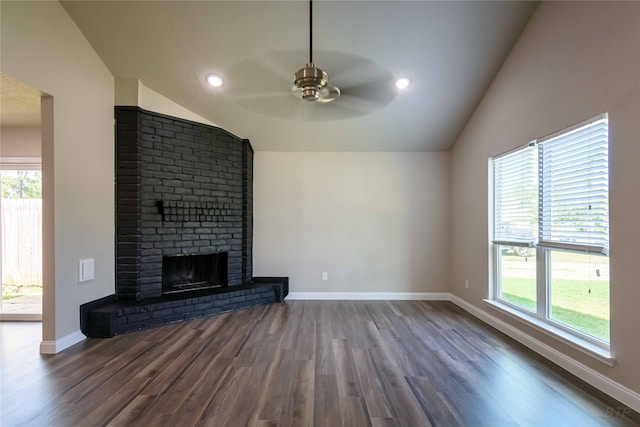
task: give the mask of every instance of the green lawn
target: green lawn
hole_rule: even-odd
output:
[[[2,300],[7,300],[23,296],[29,295],[33,295],[42,294],[42,286],[29,286],[17,285],[19,286],[3,284],[2,287]]]
[[[590,286],[586,281],[557,279],[553,281],[551,300],[552,311],[551,318],[557,321],[609,342],[609,281],[591,281]],[[502,298],[509,301],[535,311],[536,290],[534,278],[502,277]]]

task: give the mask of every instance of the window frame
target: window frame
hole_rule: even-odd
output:
[[[494,234],[496,203],[495,199],[496,185],[494,174],[495,160],[534,145],[538,154],[538,161],[540,166],[540,155],[539,146],[559,136],[569,134],[579,128],[606,119],[608,133],[608,114],[604,113],[584,121],[495,156],[489,158],[489,276],[489,296],[485,301],[491,306],[514,318],[524,321],[544,333],[560,340],[612,366],[615,360],[611,354],[611,337],[608,342],[565,324],[551,317],[551,252],[556,251],[586,254],[591,253],[609,257],[607,252],[596,251],[583,245],[556,247],[537,243],[543,231],[540,226],[535,243],[529,247],[534,247],[536,252],[536,307],[535,311],[502,298],[502,249],[506,246],[527,246],[520,242],[496,240]],[[543,171],[538,166],[537,177],[538,192],[541,191]],[[539,221],[542,209],[538,200],[535,220]],[[610,197],[609,182],[607,182],[607,213]],[[606,148],[608,154],[611,139],[607,137]],[[610,164],[607,160],[607,175]],[[610,223],[607,215],[607,230]]]
[[[8,171],[15,170],[42,170],[42,159],[39,157],[0,157],[0,170],[4,170]]]

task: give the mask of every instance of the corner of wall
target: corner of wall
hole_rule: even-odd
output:
[[[114,104],[118,106],[137,106],[140,99],[140,81],[137,79],[115,77],[114,82],[114,90],[115,88]]]
[[[139,81],[138,84],[138,106],[146,110],[155,112],[175,117],[218,127],[218,125],[186,108],[167,97],[145,86],[143,82]]]

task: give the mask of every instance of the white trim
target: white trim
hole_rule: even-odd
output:
[[[415,292],[290,292],[286,298],[289,300],[435,300],[446,301],[450,300],[450,294],[445,292],[439,293]]]
[[[0,170],[41,170],[42,166],[42,161],[41,157],[0,157]]]
[[[490,162],[495,159],[497,159],[501,158],[518,151],[526,148],[535,146],[537,144],[537,140],[533,139],[535,140],[533,140],[529,142],[500,153],[492,156],[489,159]]]
[[[81,331],[77,330],[77,331],[71,333],[55,341],[42,341],[40,344],[40,354],[56,354],[86,339],[86,337]]]
[[[0,313],[0,321],[23,322],[42,322],[42,314],[34,313]]]
[[[545,334],[564,343],[581,352],[611,367],[615,365],[616,359],[612,356],[609,345],[592,338],[581,337],[579,331],[570,331],[560,325],[556,326],[549,320],[539,318],[520,309],[512,306],[506,301],[485,299],[484,302],[491,308],[501,312]]]
[[[574,124],[566,128],[559,130],[547,135],[537,139],[538,144],[542,144],[548,141],[566,133],[569,133],[575,130],[589,125],[596,122],[608,119],[608,112],[604,112],[606,113],[601,113],[593,117]]]
[[[479,319],[509,336],[534,351],[593,386],[636,411],[640,413],[640,394],[630,389],[602,374],[580,363],[554,348],[534,338],[513,326],[495,317],[455,295],[450,295],[450,301]]]

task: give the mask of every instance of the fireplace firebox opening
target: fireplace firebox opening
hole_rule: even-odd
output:
[[[227,251],[218,253],[202,254],[193,254],[170,256],[163,256],[162,265],[162,290],[163,294],[167,294],[200,289],[223,287],[228,285],[228,277],[227,273],[228,255]]]

